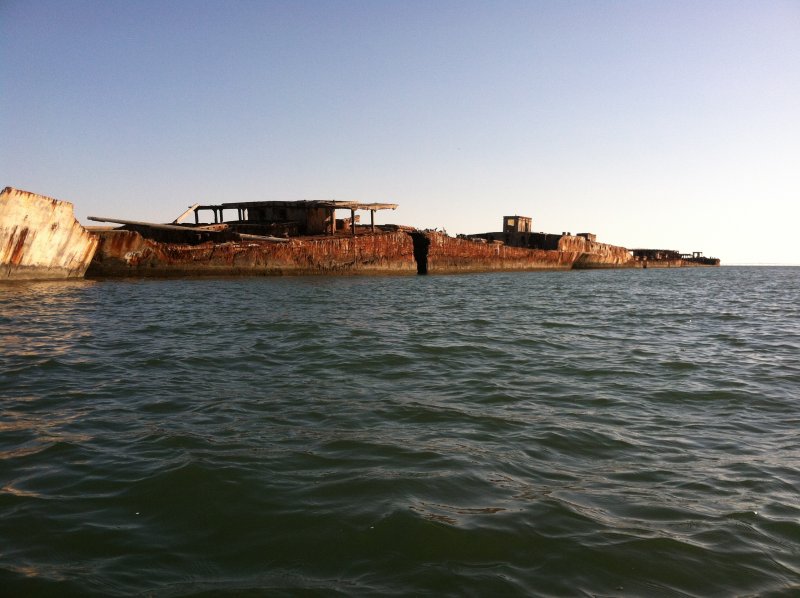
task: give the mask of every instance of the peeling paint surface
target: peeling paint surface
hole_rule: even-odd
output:
[[[97,237],[82,227],[75,218],[71,203],[50,198],[6,186],[0,195],[0,280],[77,278],[83,276],[93,257],[98,243]]]

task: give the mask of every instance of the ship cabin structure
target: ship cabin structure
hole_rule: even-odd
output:
[[[368,203],[341,201],[304,201],[262,201],[225,203],[213,205],[195,205],[177,219],[175,225],[194,212],[195,225],[200,225],[205,219],[200,215],[204,212],[209,213],[208,218],[213,224],[224,225],[235,232],[256,235],[267,235],[289,237],[317,235],[335,235],[341,233],[356,234],[356,225],[361,221],[357,211],[370,211],[369,232],[375,232],[375,212],[379,210],[396,209],[398,204],[384,203]],[[337,218],[337,211],[349,211],[349,217]]]
[[[503,229],[503,233],[522,233],[531,232],[532,219],[529,217],[516,215],[512,216],[504,216],[503,219],[504,224]]]
[[[533,232],[532,225],[532,218],[527,216],[514,215],[503,217],[503,231],[489,232],[468,236],[474,240],[491,243],[500,243],[512,247],[547,250],[559,250],[559,243],[563,237],[573,237],[572,232],[553,233]],[[574,236],[582,237],[591,242],[596,242],[596,235],[592,233],[580,233]]]

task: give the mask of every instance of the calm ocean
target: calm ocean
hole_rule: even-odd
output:
[[[723,267],[703,269],[561,272],[416,277],[301,277],[194,280],[93,281],[7,284],[0,287],[0,592],[3,596],[374,595],[698,596],[787,595],[800,593],[800,268]]]

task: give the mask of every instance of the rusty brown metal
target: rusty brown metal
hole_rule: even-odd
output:
[[[144,237],[136,231],[113,230],[99,232],[101,242],[87,275],[92,276],[148,276],[241,274],[258,275],[282,274],[391,273],[415,273],[416,269],[413,254],[413,243],[405,232],[385,232],[354,237],[349,235],[310,237],[279,244],[275,243],[234,241],[222,243],[207,242],[196,245],[157,242]]]

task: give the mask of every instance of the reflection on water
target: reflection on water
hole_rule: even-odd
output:
[[[74,347],[77,340],[91,335],[92,314],[91,290],[98,283],[86,280],[71,281],[20,281],[0,283],[0,299],[3,309],[0,315],[0,355],[46,358],[67,354]]]
[[[0,460],[32,455],[39,452],[56,443],[80,443],[92,441],[91,435],[81,431],[73,432],[67,431],[75,428],[81,417],[80,413],[59,412],[53,413],[37,413],[34,409],[29,413],[20,410],[25,407],[24,402],[14,410],[8,409],[4,410],[3,418],[0,422],[0,434],[8,438],[15,438],[19,439],[13,448],[6,450],[0,449]]]

